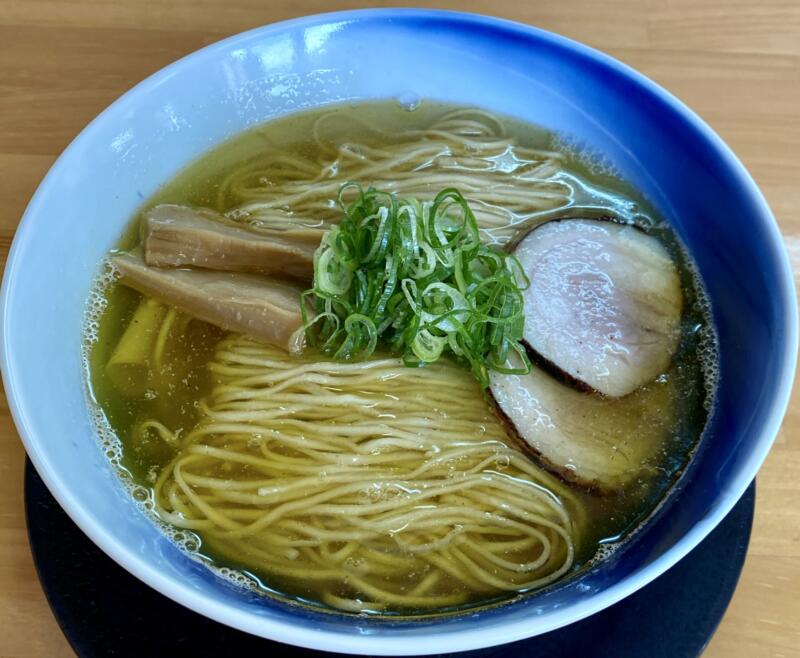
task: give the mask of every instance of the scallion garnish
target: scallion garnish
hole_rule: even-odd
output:
[[[338,200],[345,214],[341,222],[326,233],[315,255],[313,287],[303,294],[304,323],[307,340],[332,358],[349,361],[365,359],[373,353],[379,342],[402,356],[405,365],[418,366],[434,361],[446,352],[469,364],[471,371],[483,387],[489,386],[488,372],[527,373],[531,366],[521,342],[524,321],[522,293],[530,283],[515,256],[480,242],[477,222],[464,197],[454,188],[443,189],[432,202],[396,198],[393,194],[349,183],[341,187]],[[521,361],[521,368],[507,367],[512,351]],[[348,203],[343,199],[354,191],[356,199]],[[308,313],[308,306],[316,311],[312,319]]]

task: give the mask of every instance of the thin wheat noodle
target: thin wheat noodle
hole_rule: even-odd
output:
[[[573,192],[571,185],[561,177],[563,154],[553,150],[528,148],[508,137],[501,121],[490,112],[459,109],[445,114],[427,129],[391,134],[363,120],[350,120],[349,133],[367,136],[365,141],[338,141],[323,134],[325,124],[342,116],[332,112],[319,117],[312,128],[317,154],[315,158],[281,155],[259,160],[230,172],[219,188],[217,206],[229,209],[228,216],[267,233],[296,231],[312,240],[317,239],[339,218],[340,210],[334,202],[342,183],[349,180],[377,186],[402,196],[413,196],[423,201],[432,199],[442,187],[457,186],[469,199],[487,241],[502,243],[508,241],[523,223],[570,204]],[[369,144],[374,140],[383,144],[378,148]]]
[[[361,364],[321,361],[316,356],[292,357],[280,349],[232,335],[218,344],[210,369],[217,382],[201,409],[202,419],[191,433],[171,439],[181,448],[172,462],[161,473],[154,488],[157,513],[174,525],[199,532],[206,547],[272,580],[310,589],[307,595],[347,611],[392,609],[400,611],[453,608],[479,597],[501,596],[552,582],[573,567],[579,508],[568,489],[509,445],[502,427],[488,409],[479,389],[458,367],[443,362],[423,369],[406,368],[394,358],[380,358]]]

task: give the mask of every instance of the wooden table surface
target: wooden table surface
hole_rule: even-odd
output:
[[[463,0],[430,5],[493,14],[549,29],[606,51],[656,80],[698,112],[733,148],[759,183],[778,219],[791,254],[800,268],[800,0]],[[362,6],[361,1],[290,0],[0,0],[0,253],[3,263],[23,208],[52,162],[89,120],[131,86],[177,58],[228,35],[260,25],[300,15]],[[710,658],[800,657],[800,397],[796,392],[782,431],[758,478],[756,518],[751,545],[739,586],[720,627],[704,655]],[[23,504],[23,450],[10,417],[4,396],[0,398],[0,658],[73,656],[48,607],[35,574],[27,541]]]

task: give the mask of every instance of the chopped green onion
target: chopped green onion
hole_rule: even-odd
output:
[[[314,312],[313,318],[308,312],[309,305],[302,303],[305,333],[310,343],[337,360],[355,361],[368,358],[380,343],[402,356],[404,364],[417,367],[434,361],[446,353],[467,364],[483,388],[489,385],[488,372],[527,373],[531,366],[521,342],[524,323],[523,292],[530,282],[515,256],[480,242],[478,224],[464,197],[454,188],[443,189],[432,202],[398,199],[392,194],[348,183],[341,187],[338,200],[345,214],[341,222],[326,233],[315,255],[313,287],[302,295]],[[508,368],[509,354],[514,353],[522,365],[518,368]],[[344,197],[355,190],[356,199],[347,203]]]

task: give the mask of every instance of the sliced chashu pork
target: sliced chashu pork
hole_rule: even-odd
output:
[[[533,351],[576,380],[605,395],[624,396],[653,379],[667,368],[678,344],[683,296],[678,272],[673,260],[659,241],[634,227],[604,220],[566,219],[547,222],[532,230],[517,246],[514,252],[532,282],[525,294],[525,317],[524,340]]]
[[[598,395],[577,391],[534,366],[528,375],[507,375],[494,372],[490,374],[491,392],[501,415],[512,431],[543,464],[566,479],[586,487],[608,492],[619,489],[652,469],[656,462],[654,458],[672,433],[671,420],[675,416],[671,408],[674,398],[672,381],[654,382],[623,398],[604,398]]]
[[[148,266],[137,249],[131,253],[113,255],[110,262],[120,272],[122,283],[175,307],[194,317],[227,330],[239,332],[292,351],[300,347],[302,319],[300,307],[300,296],[304,289],[301,285],[251,274],[192,269],[164,269]]]
[[[313,275],[313,256],[319,242],[292,239],[275,235],[266,236],[230,221],[222,215],[208,209],[197,209],[178,205],[164,204],[147,211],[142,220],[142,242],[146,264],[162,267],[194,266],[216,270],[286,275],[310,281]]]

